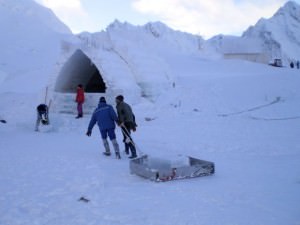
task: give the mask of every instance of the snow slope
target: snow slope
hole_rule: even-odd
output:
[[[126,23],[122,23],[116,20],[108,26],[105,32],[100,32],[91,34],[85,32],[77,36],[82,40],[83,45],[83,49],[88,49],[90,57],[99,62],[98,64],[106,76],[105,79],[110,85],[121,89],[125,89],[127,93],[131,91],[138,94],[134,97],[138,99],[141,95],[153,101],[155,101],[158,96],[171,89],[175,81],[170,69],[163,56],[166,52],[169,54],[199,54],[204,41],[201,37],[173,30],[169,28],[165,25],[159,22],[153,23],[149,23],[143,26],[136,26]],[[125,86],[130,80],[131,84],[129,88]]]
[[[8,74],[3,82],[2,92],[20,88],[17,84],[23,83],[22,92],[29,91],[43,90],[46,85],[53,86],[55,81],[53,77],[57,76],[59,63],[66,62],[61,60],[66,46],[75,46],[88,49],[92,52],[90,57],[98,66],[103,68],[110,75],[106,79],[115,86],[124,88],[122,79],[131,79],[134,87],[133,93],[138,93],[154,100],[161,94],[162,90],[168,90],[173,87],[175,79],[163,57],[164,51],[174,54],[180,53],[184,54],[199,53],[206,58],[220,58],[224,52],[240,52],[243,47],[242,52],[258,53],[263,50],[273,57],[281,57],[282,53],[285,60],[297,60],[299,51],[297,39],[299,32],[299,4],[290,1],[270,19],[258,22],[259,26],[252,27],[241,37],[218,36],[206,41],[198,36],[173,30],[159,22],[147,24],[143,26],[133,26],[127,23],[114,22],[103,32],[92,34],[87,33],[74,36],[66,26],[56,18],[52,12],[31,0],[14,1],[2,1],[0,5],[1,17],[1,26],[3,34],[0,38],[0,47],[3,51],[0,57],[0,70]],[[29,75],[38,81],[33,88],[29,81]],[[272,38],[268,41],[261,38],[262,34],[271,34]],[[91,41],[86,45],[86,40]]]
[[[264,51],[268,52],[273,58],[282,58],[288,65],[290,61],[296,61],[300,59],[300,43],[299,39],[300,35],[300,5],[293,1],[289,1],[275,13],[273,17],[269,19],[260,19],[255,26],[250,27],[243,33],[242,37],[253,38],[257,38],[261,41]]]
[[[122,160],[102,156],[103,148],[98,128],[94,128],[91,138],[85,135],[90,115],[78,120],[74,119],[73,115],[50,113],[50,127],[41,127],[41,132],[34,132],[36,113],[35,108],[44,97],[40,90],[49,78],[50,66],[57,50],[53,44],[36,48],[39,41],[33,33],[24,33],[24,49],[1,59],[0,76],[0,92],[1,99],[0,118],[7,120],[7,124],[0,124],[0,225],[58,225],[65,224],[80,225],[84,224],[95,225],[138,225],[142,224],[169,225],[211,225],[230,225],[234,224],[251,225],[300,225],[300,163],[300,109],[300,69],[278,68],[243,61],[218,59],[213,50],[198,50],[200,39],[188,38],[183,34],[175,37],[181,42],[173,41],[162,26],[159,23],[138,33],[130,32],[130,25],[119,35],[108,29],[116,47],[132,64],[137,71],[149,71],[148,65],[157,59],[149,57],[145,59],[146,53],[139,53],[143,44],[153,44],[145,48],[152,54],[157,54],[164,63],[155,65],[158,71],[167,71],[171,78],[168,82],[171,86],[166,93],[165,86],[153,85],[153,90],[163,93],[152,102],[142,99],[132,105],[138,123],[137,132],[132,134],[139,150],[152,156],[167,159],[187,155],[214,162],[216,166],[216,173],[212,176],[167,182],[155,183],[129,173],[129,161],[122,151]],[[45,76],[42,83],[31,55],[40,64],[45,66]],[[8,48],[1,42],[0,49],[5,51],[23,39],[10,39],[5,36]],[[157,31],[164,42],[151,42],[149,29]],[[144,78],[149,84],[168,80],[166,76],[160,77]],[[49,60],[42,57],[43,50],[38,50],[36,55],[27,53],[29,48],[42,49],[49,54]],[[121,131],[117,129],[117,139],[123,151],[123,147]],[[1,12],[6,12],[2,7],[9,3],[1,1]],[[31,1],[13,1],[18,5]],[[169,47],[182,42],[172,51]],[[126,38],[123,46],[121,41],[123,34]],[[125,42],[131,47],[127,52]],[[14,27],[11,21],[6,27]],[[131,85],[132,79],[123,85]],[[82,196],[90,201],[81,201]],[[18,73],[23,70],[28,72]]]
[[[71,41],[74,37],[69,28],[57,19],[53,12],[48,9],[43,7],[31,0],[9,0],[11,1],[0,0],[0,25],[1,29],[0,44],[1,53],[0,58],[0,70],[8,74],[5,80],[5,85],[1,87],[1,91],[17,90],[28,91],[35,91],[47,84],[49,77],[58,58],[60,53],[60,49],[61,41],[65,39]],[[30,82],[29,76],[36,81],[34,87]],[[21,88],[19,84],[23,84]]]
[[[215,36],[204,42],[203,48],[223,54],[228,53],[242,54],[253,53],[253,54],[260,53],[268,57],[270,61],[276,58],[282,59],[284,66],[289,66],[291,61],[295,62],[300,59],[300,44],[299,40],[300,34],[300,6],[296,2],[288,1],[285,5],[280,8],[272,17],[267,19],[263,18],[258,21],[255,25],[251,26],[245,31],[241,37],[235,36],[222,35],[222,34]]]
[[[0,146],[0,192],[0,224],[49,224],[53,225],[64,224],[173,224],[229,224],[261,225],[266,224],[299,224],[300,147],[299,137],[300,113],[299,108],[300,94],[298,86],[300,82],[299,70],[281,69],[238,61],[209,61],[193,56],[181,58],[175,55],[168,57],[168,62],[175,66],[171,67],[178,72],[176,91],[158,100],[157,104],[141,103],[132,106],[137,117],[138,129],[133,135],[140,151],[156,157],[167,159],[179,155],[188,155],[215,162],[216,174],[212,176],[164,183],[154,183],[129,173],[129,161],[123,152],[121,160],[105,157],[100,153],[104,150],[96,126],[90,139],[85,134],[90,116],[76,121],[73,116],[61,114],[50,114],[52,129],[43,128],[39,134],[33,131],[35,114],[29,105],[34,105],[34,100],[23,99],[22,117],[18,117],[18,111],[11,111],[7,116],[8,123],[0,126],[1,139]],[[116,137],[122,147],[121,134],[118,128]],[[81,197],[87,198],[90,202],[78,201]],[[3,103],[5,107],[13,108],[9,103]],[[147,122],[145,118],[153,118]]]

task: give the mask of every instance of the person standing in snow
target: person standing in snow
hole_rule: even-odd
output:
[[[91,118],[86,135],[91,137],[92,130],[96,122],[99,127],[105,150],[104,155],[110,156],[111,154],[109,144],[107,140],[107,136],[109,136],[114,148],[117,160],[118,159],[122,158],[120,157],[119,146],[116,139],[115,128],[115,123],[118,123],[118,119],[117,115],[112,106],[106,103],[106,99],[103,97],[101,97],[97,108],[94,112]]]
[[[39,126],[42,121],[43,126],[44,125],[48,125],[49,123],[48,110],[48,106],[45,104],[41,104],[37,106],[37,118],[36,122],[35,131],[39,131]]]
[[[300,68],[300,64],[299,59],[296,64],[298,70]]]
[[[128,104],[124,102],[124,98],[121,94],[115,98],[116,103],[116,107],[118,116],[119,124],[121,127],[123,135],[123,141],[125,145],[125,153],[129,155],[129,148],[131,152],[131,156],[128,158],[136,158],[137,156],[136,149],[133,141],[130,135],[132,129],[135,133],[136,129],[135,117],[134,115],[131,108]]]
[[[77,110],[78,114],[76,118],[78,119],[79,118],[83,117],[83,109],[82,107],[85,99],[83,86],[80,83],[77,87],[76,99],[75,100],[77,103]]]

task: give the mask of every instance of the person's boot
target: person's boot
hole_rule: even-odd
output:
[[[137,157],[135,146],[131,143],[132,144],[129,144],[131,152],[131,157],[130,155],[129,159],[133,159]]]
[[[125,154],[128,155],[129,155],[129,144],[125,143]]]
[[[112,139],[114,140],[111,140],[115,151],[116,157],[117,159],[121,159],[119,148],[119,146],[116,140],[117,139]]]
[[[83,115],[82,114],[78,114],[77,117],[74,118],[78,119],[83,117]]]
[[[127,158],[131,159],[137,158],[137,155],[132,155]]]
[[[116,152],[116,157],[117,159],[121,159],[120,153],[118,152]]]
[[[35,127],[35,131],[38,132],[39,130],[39,129],[38,126],[39,128],[38,124],[38,122]]]
[[[103,152],[104,155],[109,156],[111,155],[108,141],[106,140],[108,139],[103,139],[103,143],[105,150],[105,152]]]

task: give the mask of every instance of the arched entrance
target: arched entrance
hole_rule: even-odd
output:
[[[93,112],[98,103],[100,96],[105,96],[107,93],[107,86],[103,79],[100,71],[95,65],[89,57],[81,50],[77,49],[65,63],[62,67],[59,73],[54,86],[54,93],[53,110],[57,112],[64,113],[69,113],[73,114],[76,113],[76,105],[74,102],[77,88],[78,84],[82,84],[84,88],[85,92],[84,114]]]
[[[94,64],[88,56],[84,54],[79,48],[68,60],[64,65],[61,70],[56,81],[55,87],[54,91],[61,93],[75,93],[78,84],[82,84],[84,88],[86,93],[105,93],[107,88],[104,82],[101,74],[98,68]]]

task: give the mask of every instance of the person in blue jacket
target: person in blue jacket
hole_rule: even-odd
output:
[[[111,155],[109,144],[107,140],[107,136],[109,136],[114,148],[117,160],[118,159],[122,158],[120,157],[119,146],[116,139],[115,128],[116,128],[115,123],[118,123],[118,118],[112,106],[106,103],[106,99],[103,97],[101,97],[98,106],[95,110],[93,114],[89,123],[88,130],[86,134],[87,136],[91,136],[93,127],[96,123],[99,127],[105,150],[104,155],[109,156]]]

